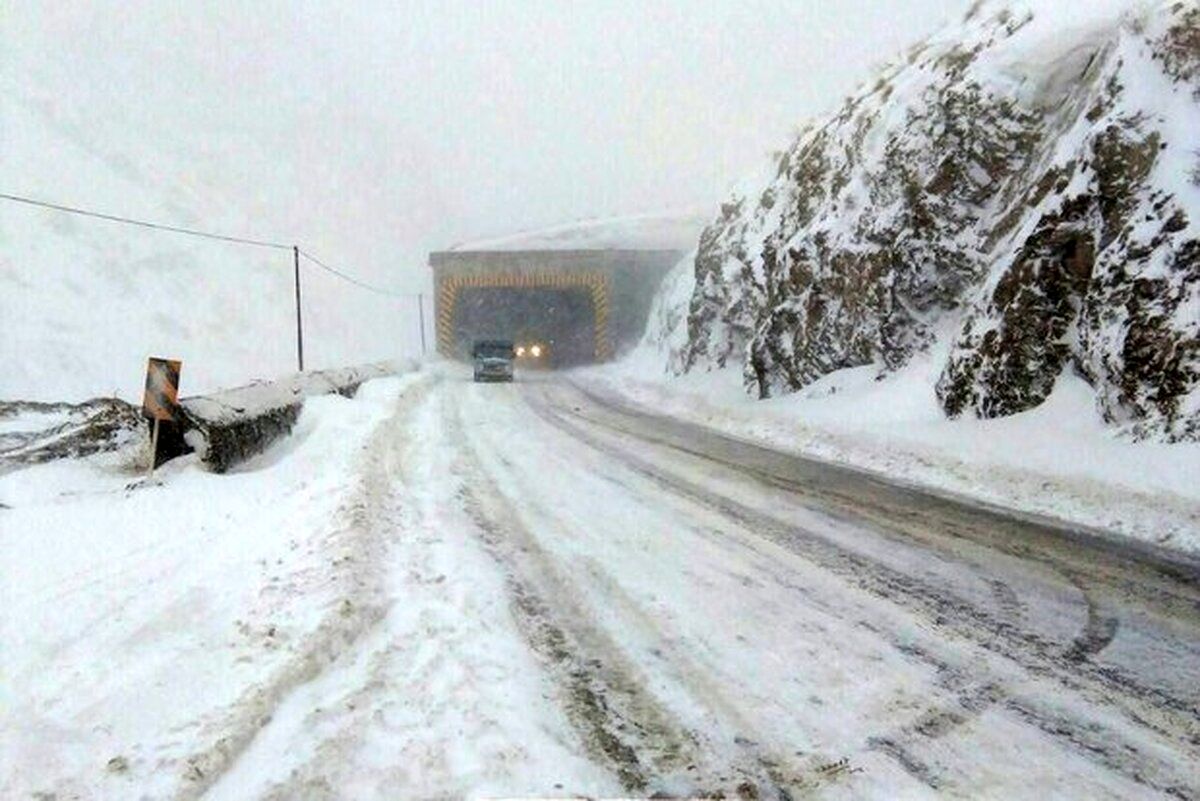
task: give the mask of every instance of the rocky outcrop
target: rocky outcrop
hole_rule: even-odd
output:
[[[1044,402],[1064,369],[1076,370],[1094,386],[1101,415],[1139,434],[1191,439],[1200,436],[1200,353],[1196,352],[1200,313],[1200,163],[1194,131],[1200,130],[1200,12],[1194,2],[1162,4],[1066,33],[1039,15],[1045,9],[977,3],[965,21],[914,49],[833,117],[804,131],[779,159],[775,172],[734,195],[702,236],[693,266],[685,336],[676,336],[670,363],[681,371],[741,364],[748,390],[762,397],[796,390],[833,371],[867,364],[894,371],[943,335],[953,339],[935,392],[948,415],[1006,416]]]
[[[1200,184],[1188,171],[1188,160],[1200,161],[1171,127],[1171,103],[1200,104],[1199,48],[1200,10],[1176,3],[1144,21],[1139,35],[1120,35],[1094,63],[1084,87],[1074,90],[1087,107],[1070,128],[1046,145],[1052,151],[1041,179],[1052,190],[1024,202],[1029,235],[1015,240],[1011,259],[1003,250],[990,280],[969,310],[936,390],[945,408],[952,415],[968,410],[989,418],[1031,409],[1048,396],[1060,371],[1069,365],[1096,387],[1099,412],[1112,423],[1130,423],[1135,434],[1158,434],[1168,439],[1197,438],[1200,428],[1194,396],[1200,381],[1200,272],[1196,259],[1200,239],[1189,217],[1197,216]]]
[[[1087,224],[1088,203],[1072,203],[1059,215],[1044,220],[1024,244],[1012,267],[1004,271],[986,303],[968,318],[936,390],[948,414],[958,415],[968,408],[985,417],[1002,416],[1034,407],[1049,397],[1056,378],[1071,354],[1066,338],[1078,315],[1094,266],[1095,244]]]
[[[138,408],[116,398],[98,398],[79,404],[24,402],[0,402],[0,422],[6,423],[0,431],[0,474],[25,466],[65,458],[79,458],[117,451],[145,441],[145,426]]]

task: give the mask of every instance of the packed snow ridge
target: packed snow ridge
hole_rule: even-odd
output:
[[[700,237],[698,250],[664,293],[647,337],[665,353],[672,373],[741,366],[747,390],[762,397],[794,392],[837,370],[875,365],[883,375],[908,364],[917,353],[942,355],[932,392],[948,416],[1001,417],[1032,409],[1045,401],[1064,372],[1074,372],[1090,386],[1103,419],[1138,439],[1200,440],[1200,157],[1194,133],[1200,129],[1200,8],[1195,1],[1137,4],[1109,1],[1066,13],[1052,3],[976,4],[963,21],[915,47],[829,117],[803,130],[767,175],[734,193]]]

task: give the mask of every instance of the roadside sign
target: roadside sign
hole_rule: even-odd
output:
[[[174,421],[176,417],[178,390],[181,368],[181,361],[151,357],[148,361],[143,407],[144,415],[157,421]]]
[[[181,368],[181,361],[150,357],[148,361],[146,381],[143,402],[143,414],[154,421],[150,452],[148,475],[152,476],[157,463],[160,425],[163,420],[170,422],[176,420],[178,391]]]

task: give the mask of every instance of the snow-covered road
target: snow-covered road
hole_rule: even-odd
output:
[[[225,657],[239,665],[224,687],[166,726],[128,724],[124,747],[109,737],[91,761],[46,759],[72,724],[112,728],[114,699],[138,697],[154,670],[131,675],[126,687],[74,700],[71,686],[35,682],[36,647],[14,673],[30,694],[13,707],[37,724],[38,737],[9,736],[2,789],[90,797],[194,797],[244,799],[671,794],[734,797],[1200,798],[1200,566],[1101,542],[744,443],[678,421],[650,416],[560,378],[532,375],[513,385],[477,385],[455,368],[435,368],[354,401],[331,400],[331,415],[368,403],[356,426],[301,417],[305,443],[282,446],[236,480],[254,481],[301,459],[328,501],[306,505],[306,530],[281,537],[276,573],[303,592],[278,591],[236,615],[259,644],[191,649],[171,640],[181,671],[211,675]],[[218,630],[258,580],[249,569],[233,573],[206,623]],[[139,602],[158,625],[189,625],[185,577],[175,606]],[[60,659],[90,635],[73,629],[68,638],[40,632],[23,635]],[[62,602],[62,583],[20,594],[22,615]],[[171,569],[190,576],[179,555],[189,547],[199,564],[208,558],[193,538],[164,546]],[[249,563],[277,558],[269,541],[259,541]],[[258,630],[278,617],[283,645]],[[116,581],[111,571],[98,571],[91,584]],[[105,770],[109,752],[130,755]],[[342,484],[321,478],[326,462]],[[313,525],[322,513],[338,525]]]

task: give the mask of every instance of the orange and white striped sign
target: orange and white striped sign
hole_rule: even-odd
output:
[[[176,418],[178,390],[181,368],[181,361],[150,357],[148,361],[146,382],[143,403],[143,411],[146,416],[156,420],[172,421]]]

